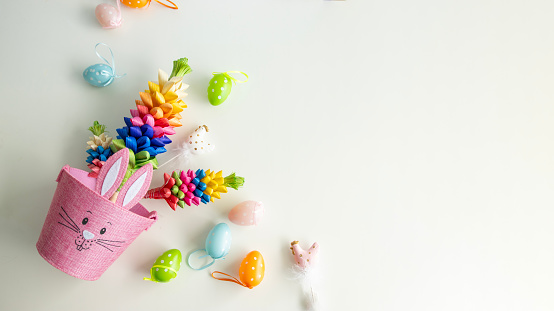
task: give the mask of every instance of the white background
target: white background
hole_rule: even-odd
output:
[[[123,7],[124,25],[117,30],[103,30],[95,20],[94,9],[100,1],[4,1],[0,6],[0,97],[0,184],[0,310],[302,310],[300,286],[289,278],[293,262],[288,243],[298,239],[305,248],[315,241],[321,245],[321,295],[327,310],[554,310],[553,196],[554,180],[554,33],[554,1],[434,0],[409,1],[231,0],[179,0],[177,12],[154,3],[145,11]],[[234,171],[247,178],[245,188],[224,195],[217,203],[173,211],[162,201],[142,200],[147,209],[159,211],[160,219],[151,230],[143,233],[97,282],[82,281],[56,270],[38,255],[35,245],[56,186],[54,180],[64,163],[85,170],[87,129],[95,119],[105,124],[113,135],[150,80],[156,80],[158,67],[170,72],[174,58],[188,57],[194,71],[184,79],[190,84],[182,126],[173,137],[178,143],[198,125],[207,124],[217,148],[213,153],[191,159],[189,164],[174,162],[155,172],[152,186],[159,186],[164,171],[187,168]],[[183,265],[178,278],[165,285],[142,281],[155,259],[165,250],[178,247],[184,254],[202,246],[211,226],[227,219],[227,213],[235,204],[248,199],[264,201],[267,210],[263,224],[253,228],[231,225],[233,244],[227,259],[200,273]],[[209,271],[217,270],[237,275],[241,258],[255,248],[263,254],[267,267],[263,283],[251,290],[210,278]],[[128,74],[105,88],[93,88],[80,76],[87,66],[101,62],[94,54],[95,43],[106,42],[114,51],[118,73]],[[250,75],[250,82],[235,86],[227,102],[215,108],[207,103],[206,90],[212,71],[242,70]]]

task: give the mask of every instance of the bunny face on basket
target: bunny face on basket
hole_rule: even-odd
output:
[[[90,250],[93,245],[98,245],[112,252],[114,247],[119,247],[126,241],[114,240],[112,228],[116,225],[113,220],[111,221],[106,220],[105,217],[94,217],[93,211],[87,210],[83,210],[77,215],[70,216],[63,207],[60,207],[61,211],[60,213],[61,219],[59,223],[75,233],[76,236],[74,242],[78,251]]]
[[[126,242],[118,238],[111,232],[117,232],[122,229],[117,227],[117,222],[109,217],[111,215],[98,208],[94,202],[89,202],[90,205],[78,206],[70,206],[66,209],[60,205],[61,212],[59,212],[60,218],[58,224],[74,232],[76,236],[74,242],[77,251],[82,251],[91,249],[94,244],[101,246],[109,251],[113,252],[115,248],[119,247]],[[118,152],[108,159],[99,172],[96,184],[96,188],[95,192],[101,195],[105,199],[109,199],[115,204],[114,208],[121,208],[128,209],[134,206],[142,197],[149,186],[152,174],[152,166],[148,165],[144,166],[131,175],[125,183],[121,186],[121,190],[117,191],[121,184],[126,174],[129,157],[129,152],[127,148]],[[71,215],[66,211],[71,211]]]

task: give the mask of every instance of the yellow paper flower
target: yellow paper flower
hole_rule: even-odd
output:
[[[199,181],[206,183],[206,189],[202,192],[210,196],[210,201],[213,202],[214,198],[221,199],[220,193],[227,193],[227,189],[225,185],[225,181],[222,175],[222,170],[216,173],[208,169],[205,174],[207,175]]]

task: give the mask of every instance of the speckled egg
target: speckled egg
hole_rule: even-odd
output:
[[[212,258],[217,259],[221,258],[227,255],[229,252],[231,244],[231,235],[229,226],[225,223],[219,223],[210,231],[208,236],[206,240],[205,249],[206,251]]]
[[[151,0],[120,0],[123,4],[131,8],[141,8],[147,5]]]
[[[259,223],[263,216],[264,212],[264,206],[262,202],[249,200],[242,202],[237,205],[229,212],[228,217],[230,221],[238,225],[245,226],[255,225]]]
[[[105,64],[97,64],[89,66],[83,73],[83,76],[86,81],[92,85],[98,87],[103,87],[108,85],[112,83],[114,79],[114,75],[113,71],[111,67]]]
[[[210,82],[208,88],[208,98],[211,105],[216,106],[222,104],[226,100],[230,93],[232,88],[232,85],[230,77],[223,73],[216,73],[213,77]]]
[[[165,252],[160,256],[157,259],[151,269],[151,277],[143,279],[156,282],[161,282],[165,283],[170,281],[177,276],[177,274],[180,269],[182,258],[181,252],[177,249],[172,249]]]
[[[119,27],[121,24],[121,19],[122,21],[121,15],[117,8],[109,4],[104,3],[98,5],[95,10],[95,15],[100,24],[106,29],[113,29]]]
[[[255,250],[247,254],[247,255],[243,260],[239,269],[239,276],[242,283],[247,287],[251,289],[256,286],[260,284],[264,277],[265,273],[265,263],[263,258],[260,252]]]

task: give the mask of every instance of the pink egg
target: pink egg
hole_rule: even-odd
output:
[[[103,3],[98,5],[95,10],[95,14],[97,19],[102,26],[106,29],[111,29],[119,27],[121,24],[121,16],[120,11],[113,6],[112,5]]]
[[[262,202],[254,201],[244,201],[235,206],[229,213],[228,217],[230,221],[238,225],[245,226],[255,225],[259,223],[264,213],[264,207]]]

